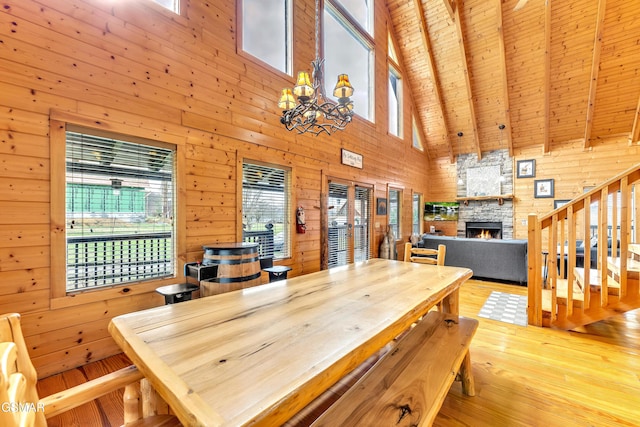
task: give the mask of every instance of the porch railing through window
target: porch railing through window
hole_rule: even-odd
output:
[[[73,291],[132,282],[154,278],[169,277],[174,275],[174,262],[171,255],[173,243],[170,232],[162,232],[132,235],[116,235],[97,237],[67,237],[67,291]]]
[[[270,223],[265,228],[265,230],[247,231],[243,231],[243,242],[258,243],[259,247],[258,248],[260,258],[274,258],[276,249],[275,245],[273,227]],[[282,251],[281,244],[280,245],[280,252]]]
[[[348,233],[349,229],[348,225],[341,225],[339,226],[330,226],[328,230],[328,242],[330,258],[328,261],[328,267],[330,268],[346,264],[352,260],[347,260],[348,254]],[[368,229],[366,225],[354,225],[354,261],[363,261],[369,258],[368,233]]]

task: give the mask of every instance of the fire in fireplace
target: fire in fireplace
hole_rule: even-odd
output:
[[[500,239],[502,239],[502,222],[465,222],[466,236],[468,238]]]

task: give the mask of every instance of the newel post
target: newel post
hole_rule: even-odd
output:
[[[529,214],[528,217],[528,308],[528,325],[542,326],[542,248],[540,223],[536,214]]]

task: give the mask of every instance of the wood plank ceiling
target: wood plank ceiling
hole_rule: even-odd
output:
[[[535,147],[546,153],[567,146],[581,146],[586,149],[616,138],[624,137],[637,144],[640,133],[640,2],[624,0],[386,0],[392,24],[390,30],[395,38],[415,105],[415,112],[424,132],[426,148],[431,158],[449,157],[453,163],[459,153],[474,153],[482,159],[482,153],[502,148],[513,153]]]

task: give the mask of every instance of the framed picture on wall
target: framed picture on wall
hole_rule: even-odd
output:
[[[379,215],[386,215],[387,213],[387,199],[385,198],[377,198],[376,201],[376,214]]]
[[[569,202],[571,201],[568,199],[557,199],[555,200],[554,201],[554,209],[557,209],[563,206]]]
[[[525,160],[517,161],[517,178],[530,178],[535,177],[535,158],[530,160]]]
[[[554,198],[554,179],[543,179],[539,180],[534,180],[534,198]]]

